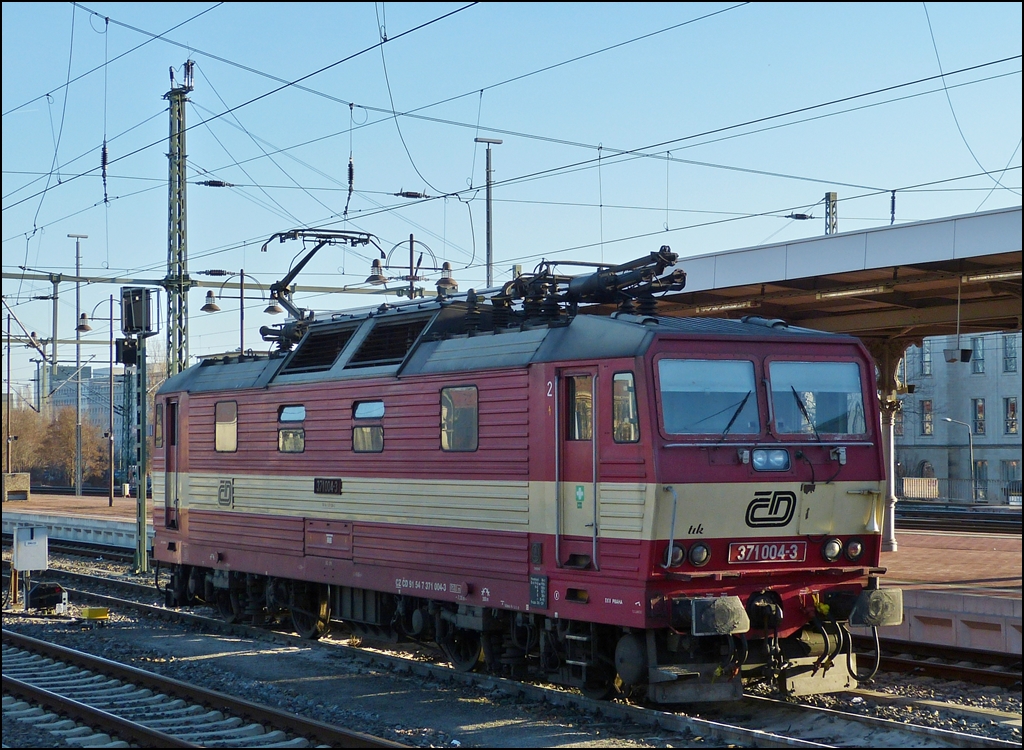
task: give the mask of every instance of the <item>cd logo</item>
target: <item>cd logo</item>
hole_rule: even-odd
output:
[[[795,493],[789,491],[755,492],[755,497],[747,507],[746,516],[746,523],[749,527],[756,528],[779,527],[786,526],[792,519],[795,512],[797,502]]]

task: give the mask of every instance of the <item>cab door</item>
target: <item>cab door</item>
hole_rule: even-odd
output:
[[[598,512],[599,508],[597,404],[598,368],[594,366],[566,368],[558,371],[558,431],[557,502],[559,514],[557,552],[559,566],[584,570],[599,570],[598,549]]]
[[[180,504],[180,488],[179,465],[180,458],[179,445],[179,405],[177,400],[171,399],[166,402],[166,408],[163,422],[165,475],[164,500],[164,517],[165,527],[175,529],[179,527],[178,511]]]

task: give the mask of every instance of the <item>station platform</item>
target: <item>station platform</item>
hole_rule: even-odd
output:
[[[887,569],[882,586],[904,589],[904,624],[879,631],[883,638],[942,644],[1020,654],[1022,650],[1022,536],[1007,534],[897,530],[897,552],[882,552],[881,565]],[[29,500],[4,503],[3,512],[3,531],[10,534],[9,526],[31,523],[51,526],[51,537],[112,544],[134,547],[136,499],[116,497],[111,507],[107,497],[82,497],[33,494]]]
[[[1020,654],[1022,650],[1022,537],[1014,534],[1004,534],[909,530],[896,529],[897,551],[881,553],[881,565],[888,569],[881,585],[904,590],[904,620],[903,625],[881,629],[880,636],[885,638]]]

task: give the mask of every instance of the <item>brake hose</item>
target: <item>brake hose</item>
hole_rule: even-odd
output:
[[[877,626],[872,626],[872,631],[875,649],[875,663],[873,669],[867,677],[862,678],[857,675],[852,662],[852,656],[853,648],[852,635],[846,626],[842,625],[847,647],[847,665],[848,671],[851,677],[859,682],[871,682],[877,673],[880,665],[881,656],[878,631]]]

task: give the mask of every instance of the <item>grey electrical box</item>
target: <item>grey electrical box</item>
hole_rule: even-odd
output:
[[[42,526],[21,526],[15,528],[13,553],[11,566],[17,571],[44,571],[48,569],[48,527]]]

